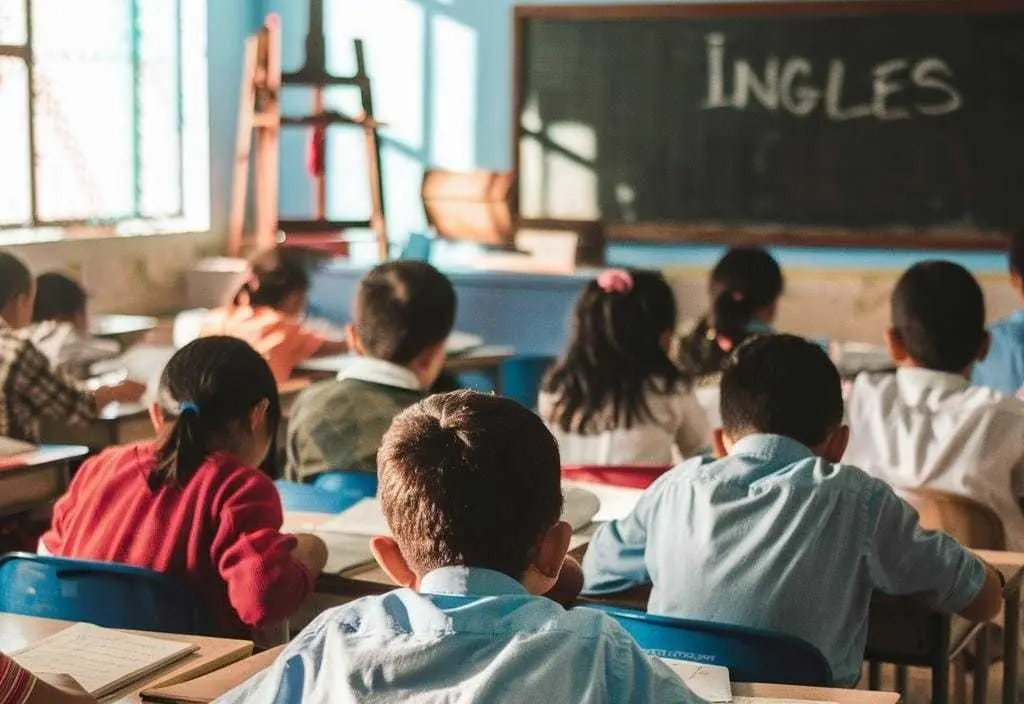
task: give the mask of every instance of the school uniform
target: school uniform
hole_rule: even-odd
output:
[[[362,599],[326,612],[305,629],[267,670],[218,701],[254,704],[325,704],[346,701],[618,702],[701,702],[664,664],[647,657],[620,626],[602,612],[586,609],[566,610],[551,600],[530,595],[519,582],[499,572],[479,568],[445,567],[423,576],[420,594],[406,588]]]
[[[308,480],[320,473],[332,470],[349,470],[376,472],[376,456],[383,436],[399,413],[423,399],[425,394],[416,375],[409,369],[383,360],[361,357],[352,361],[335,379],[315,384],[301,393],[292,406],[287,433],[287,455],[286,476],[295,481]]]
[[[65,374],[54,370],[47,359],[23,333],[16,331],[0,318],[0,435],[30,442],[38,442],[40,438],[40,419],[45,417],[73,424],[86,423],[97,415],[97,408],[92,393]]]
[[[323,335],[303,325],[298,321],[269,306],[252,306],[242,305],[222,308],[210,312],[203,324],[200,337],[220,335],[234,337],[245,341],[265,358],[278,384],[287,381],[298,364],[315,355],[326,342]]]
[[[707,417],[692,390],[680,384],[672,392],[661,392],[650,388],[645,397],[653,418],[637,420],[628,428],[619,420],[614,419],[610,408],[597,418],[598,431],[586,433],[566,431],[553,422],[558,395],[550,392],[541,392],[538,401],[538,411],[558,443],[563,465],[666,466],[704,451],[710,447],[710,430]]]
[[[25,704],[29,697],[37,681],[35,677],[16,663],[13,659],[0,652],[0,704]]]
[[[653,584],[648,608],[651,613],[773,630],[792,634],[818,647],[829,663],[837,685],[852,686],[859,676],[867,634],[868,611],[873,590],[894,594],[919,594],[939,610],[955,612],[967,607],[979,594],[986,580],[985,565],[948,535],[921,530],[916,513],[880,481],[851,466],[829,463],[792,438],[762,434],[743,437],[725,459],[694,458],[665,474],[646,491],[629,517],[602,526],[594,535],[584,559],[585,594],[611,593],[642,584]]]
[[[1015,395],[1024,389],[1024,310],[1019,310],[990,327],[991,343],[989,351],[985,359],[975,365],[972,374],[972,382],[976,385],[991,388],[1006,395]]]
[[[1024,550],[1024,516],[1017,500],[1024,495],[1024,403],[987,388],[972,387],[964,376],[917,368],[899,368],[895,374],[862,374],[855,380],[846,407],[852,435],[844,459],[897,488],[938,490],[964,496],[992,508],[1004,525],[1009,550]]]
[[[43,321],[31,325],[28,329],[28,337],[33,343],[48,359],[53,368],[65,372],[72,377],[80,379],[88,378],[90,369],[94,363],[116,357],[121,351],[120,345],[113,341],[94,338],[80,332],[71,322]]]
[[[162,486],[152,490],[146,481],[156,461],[156,444],[146,443],[112,448],[85,463],[76,474],[67,493],[55,505],[51,529],[41,538],[41,551],[57,556],[108,561],[143,567],[166,573],[183,581],[206,606],[218,633],[239,636],[292,615],[313,590],[314,576],[291,555],[297,539],[281,533],[283,514],[280,499],[270,478],[225,453],[212,453],[183,487]]]

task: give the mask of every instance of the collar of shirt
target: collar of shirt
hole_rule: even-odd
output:
[[[422,578],[419,591],[423,593],[456,596],[526,596],[530,594],[521,583],[505,574],[494,570],[461,566],[448,566],[431,571]]]
[[[808,447],[796,440],[785,436],[772,434],[753,434],[743,438],[733,445],[730,455],[740,455],[749,456],[765,460],[771,460],[773,464],[789,465],[816,456]]]
[[[423,390],[419,380],[413,372],[407,368],[387,361],[366,357],[360,357],[351,361],[337,376],[338,380],[351,379],[388,386],[416,391]]]
[[[909,367],[900,367],[896,372],[896,380],[901,394],[908,403],[915,404],[923,400],[925,396],[937,393],[941,395],[959,392],[968,388],[970,384],[969,380],[962,375],[928,369]]]
[[[774,334],[775,330],[770,324],[766,323],[758,318],[754,317],[746,324],[745,332],[749,334]]]

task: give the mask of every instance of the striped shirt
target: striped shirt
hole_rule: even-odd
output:
[[[49,361],[29,340],[27,335],[16,331],[0,319],[0,435],[30,442],[38,442],[40,438],[40,418],[45,417],[70,423],[83,423],[95,417],[97,412],[94,396],[87,389],[65,374],[54,370]]]
[[[25,704],[29,697],[36,682],[35,678],[30,673],[4,654],[0,652],[0,704]]]

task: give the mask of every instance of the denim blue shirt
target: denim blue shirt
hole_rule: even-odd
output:
[[[602,526],[591,541],[584,561],[585,593],[609,593],[647,582],[653,585],[649,605],[652,613],[788,632],[815,645],[827,657],[837,684],[851,685],[858,679],[867,635],[867,618],[872,592],[876,589],[893,594],[921,593],[936,608],[958,612],[976,598],[986,579],[984,564],[947,535],[921,530],[916,512],[896,496],[888,486],[853,467],[829,463],[793,439],[772,435],[753,435],[740,440],[726,459],[694,458],[662,476],[644,494],[628,517]]]
[[[991,343],[989,352],[985,359],[975,365],[972,377],[972,383],[997,390],[1007,395],[1014,396],[1024,388],[1024,310],[1020,310],[990,327]]]
[[[646,656],[622,628],[602,612],[581,608],[568,611],[546,598],[531,596],[520,583],[496,571],[450,566],[431,572],[422,579],[421,591],[433,598],[403,588],[381,596],[365,598],[323,613],[288,646],[269,669],[219,700],[249,704],[326,703],[357,701],[602,702],[702,702],[662,663]]]

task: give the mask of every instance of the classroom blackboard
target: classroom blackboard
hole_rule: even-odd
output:
[[[846,245],[970,247],[1001,246],[1000,232],[1024,226],[1024,2],[999,1],[882,3],[860,2],[736,5],[525,6],[516,8],[515,129],[519,214],[527,218],[602,219],[611,238],[662,240],[699,239]]]

